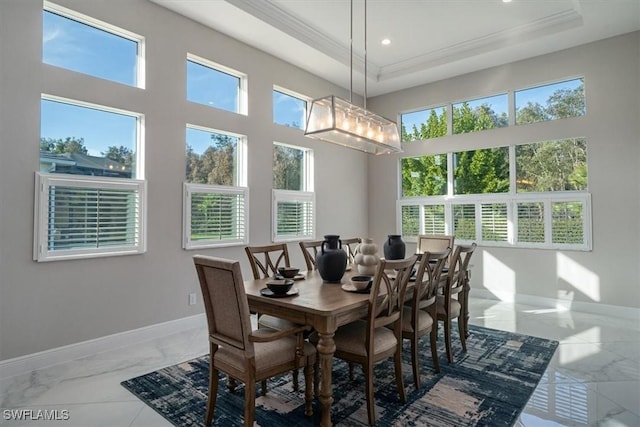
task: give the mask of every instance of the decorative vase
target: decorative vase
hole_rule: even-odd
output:
[[[342,245],[338,235],[325,235],[324,240],[316,257],[316,267],[318,270],[322,279],[326,282],[339,282],[342,278],[345,272],[347,263],[347,253],[342,249]]]
[[[378,245],[374,243],[372,239],[368,238],[363,238],[361,243],[356,247],[356,254],[354,258],[354,262],[356,265],[358,273],[362,275],[375,275],[376,270],[379,260],[377,253],[378,251]]]
[[[405,259],[405,254],[406,248],[405,244],[402,240],[400,235],[388,235],[388,239],[384,242],[383,249],[385,259],[393,260],[400,259]]]

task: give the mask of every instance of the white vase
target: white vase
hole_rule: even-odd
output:
[[[374,243],[372,239],[368,238],[363,238],[361,243],[356,247],[356,254],[354,258],[354,263],[356,264],[358,273],[365,275],[369,275],[373,276],[375,274],[377,266],[379,262],[379,258],[377,254],[378,250],[378,245]]]

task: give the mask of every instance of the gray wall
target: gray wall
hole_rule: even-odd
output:
[[[588,184],[592,199],[592,252],[496,248],[482,247],[473,255],[472,288],[487,290],[498,296],[504,297],[514,293],[584,303],[595,303],[640,308],[639,275],[639,221],[640,73],[640,33],[633,33],[578,47],[370,99],[369,104],[372,109],[389,117],[396,117],[398,112],[472,99],[584,75],[588,115],[582,117],[439,138],[405,145],[403,156],[412,156],[573,137],[586,137],[588,149]],[[369,158],[369,224],[371,235],[382,242],[386,234],[395,230],[395,203],[398,193],[398,155]]]
[[[182,193],[185,166],[184,153],[185,123],[190,123],[248,135],[248,180],[250,188],[250,243],[267,245],[271,240],[272,141],[279,141],[314,149],[317,210],[317,237],[330,233],[352,236],[367,235],[367,155],[305,138],[300,131],[272,124],[272,90],[274,84],[314,98],[333,93],[346,97],[346,92],[308,73],[144,0],[131,0],[114,5],[111,0],[64,0],[59,4],[146,37],[147,83],[144,91],[42,64],[42,0],[1,0],[0,5],[0,143],[2,148],[0,160],[0,358],[2,360],[201,313],[203,305],[187,306],[189,292],[200,293],[191,258],[197,252],[242,260],[245,277],[251,274],[242,246],[216,250],[185,251],[181,249]],[[129,110],[145,114],[146,176],[148,183],[148,251],[143,255],[43,263],[32,261],[34,173],[38,168],[41,92]],[[187,51],[249,74],[249,116],[241,116],[186,102],[185,63]],[[288,244],[295,265],[304,265],[297,242]]]

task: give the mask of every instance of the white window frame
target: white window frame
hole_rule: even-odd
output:
[[[275,92],[279,92],[302,101],[305,102],[305,112],[303,116],[302,128],[298,130],[304,130],[306,127],[307,117],[310,103],[312,102],[312,98],[309,97],[282,87],[274,84],[272,94]],[[277,123],[273,119],[273,123],[279,126],[291,127]],[[274,109],[273,115],[275,115],[275,111]],[[292,129],[297,129],[296,127]]]
[[[146,252],[146,181],[134,179],[95,177],[79,175],[55,174],[36,172],[35,178],[34,235],[34,252],[33,257],[35,261],[42,262],[74,259],[78,259],[138,254]],[[138,237],[134,245],[118,247],[48,250],[49,232],[48,221],[50,208],[49,199],[49,188],[53,186],[57,186],[131,191],[138,194],[138,211],[134,218],[137,223]]]
[[[249,240],[249,189],[246,187],[235,187],[189,183],[185,182],[183,194],[183,248],[187,250],[195,249],[221,247],[228,247],[248,244]],[[236,224],[237,228],[240,232],[236,234],[235,238],[229,239],[210,239],[192,240],[191,236],[192,214],[191,206],[192,196],[195,193],[200,193],[218,195],[223,195],[242,196],[244,209],[240,217],[236,219]]]
[[[398,200],[396,206],[397,229],[400,233],[402,229],[402,206],[413,206],[418,205],[420,209],[420,234],[425,234],[423,215],[425,205],[445,205],[445,234],[454,234],[453,213],[453,205],[462,204],[473,204],[475,208],[475,217],[476,239],[469,241],[456,238],[461,243],[467,243],[475,242],[482,246],[491,247],[510,247],[588,251],[592,251],[591,230],[591,193],[581,192],[533,193],[476,195],[439,196],[420,198],[407,198]],[[583,204],[583,244],[561,244],[552,242],[552,219],[551,204],[558,202],[577,202]],[[517,203],[540,202],[544,204],[545,243],[526,242],[519,242],[517,238]],[[482,231],[481,210],[482,204],[490,204],[492,203],[505,203],[507,207],[507,242],[483,240]],[[407,242],[417,242],[416,236],[402,236]]]
[[[234,180],[237,186],[230,186],[207,184],[202,184],[190,183],[185,181],[183,187],[183,222],[182,226],[183,242],[183,249],[187,250],[205,248],[226,247],[244,245],[248,244],[249,240],[249,190],[247,186],[247,137],[243,135],[191,124],[187,124],[186,128],[198,130],[210,133],[214,133],[231,136],[237,138],[236,153],[236,164],[234,168]],[[244,198],[244,205],[243,222],[244,232],[243,236],[235,239],[204,239],[196,241],[191,239],[191,223],[192,219],[191,204],[191,195],[195,192],[202,193],[226,195],[231,194],[242,194]]]
[[[193,62],[210,69],[230,75],[239,79],[238,98],[238,111],[234,112],[237,114],[248,115],[248,75],[234,69],[212,61],[190,53],[187,53],[187,61]],[[228,111],[227,109],[222,111]]]
[[[272,189],[272,238],[273,242],[284,242],[314,239],[315,235],[316,210],[315,193],[313,192]],[[310,203],[310,211],[304,216],[311,221],[304,224],[304,228],[303,232],[292,236],[278,234],[278,205],[280,202],[301,203]]]
[[[142,89],[146,89],[146,84],[145,37],[100,20],[94,18],[45,0],[43,3],[43,10],[47,11],[81,23],[97,29],[132,41],[137,43],[136,74],[136,83],[132,86]],[[101,78],[96,76],[92,77]]]

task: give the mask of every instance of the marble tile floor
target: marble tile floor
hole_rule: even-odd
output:
[[[560,426],[640,426],[640,323],[599,315],[556,310],[484,299],[470,298],[471,323],[492,328],[511,331],[558,340],[560,345],[546,373],[517,423],[517,427]],[[130,346],[116,349],[0,381],[0,427],[44,426],[87,427],[162,427],[170,424],[119,384],[123,380],[205,354],[208,350],[205,322],[203,327]],[[8,420],[6,409],[57,410],[61,419],[68,413],[68,420],[50,421],[24,421]]]

